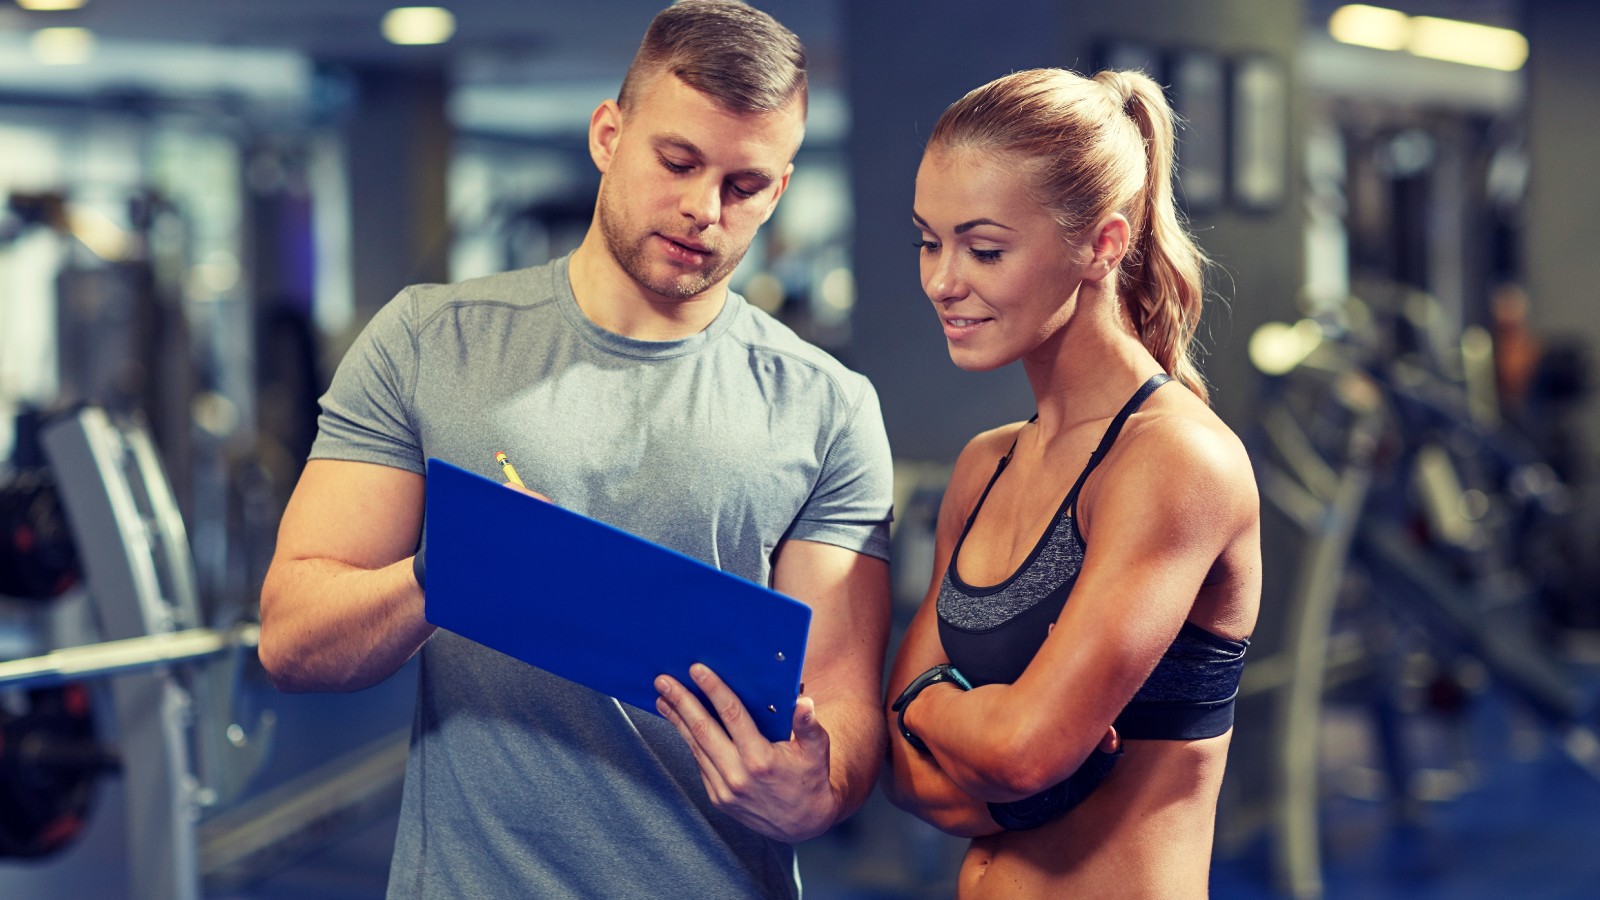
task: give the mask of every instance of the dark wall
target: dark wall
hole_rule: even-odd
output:
[[[1210,49],[1224,54],[1263,53],[1282,62],[1293,85],[1296,50],[1301,36],[1301,3],[1276,0],[1216,0],[1202,4],[1153,0],[1107,3],[1014,0],[1002,6],[931,0],[911,9],[897,4],[845,3],[848,97],[853,115],[850,148],[856,219],[854,253],[858,297],[850,361],[873,379],[882,395],[891,439],[898,458],[949,462],[978,430],[1031,415],[1034,403],[1019,367],[985,374],[964,373],[949,362],[937,322],[920,287],[910,219],[915,174],[925,137],[942,109],[970,89],[1013,70],[1053,65],[1089,71],[1108,40],[1148,44],[1159,50]],[[1203,247],[1219,264],[1213,289],[1227,299],[1211,304],[1201,328],[1216,409],[1235,426],[1249,407],[1254,384],[1244,354],[1249,333],[1262,321],[1291,318],[1303,270],[1297,178],[1291,177],[1285,202],[1266,213],[1223,208],[1192,221]],[[1298,103],[1290,102],[1290,121],[1300,114]],[[1298,159],[1297,140],[1290,145],[1290,160]]]
[[[1529,42],[1527,115],[1530,179],[1524,230],[1531,321],[1548,343],[1565,343],[1585,348],[1592,367],[1600,341],[1600,256],[1595,247],[1600,206],[1600,174],[1595,165],[1600,156],[1600,67],[1593,61],[1600,36],[1600,16],[1588,0],[1531,0],[1525,12]],[[1600,446],[1600,417],[1592,395],[1575,420],[1586,424],[1582,446],[1589,448]],[[1587,476],[1592,488],[1600,476],[1593,450],[1585,450]]]

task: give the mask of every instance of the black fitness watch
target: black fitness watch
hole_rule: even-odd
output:
[[[890,710],[897,713],[899,729],[903,737],[912,747],[920,752],[927,753],[928,749],[925,743],[916,735],[908,729],[904,721],[905,709],[920,692],[934,684],[943,683],[955,684],[963,690],[972,690],[972,685],[953,665],[941,664],[933,667],[914,678],[893,702]]]

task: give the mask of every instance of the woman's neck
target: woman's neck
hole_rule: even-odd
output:
[[[1072,318],[1048,340],[1023,360],[1024,369],[1034,393],[1041,437],[1047,437],[1084,420],[1112,416],[1144,381],[1163,369],[1139,340],[1126,313],[1112,297],[1084,296]]]

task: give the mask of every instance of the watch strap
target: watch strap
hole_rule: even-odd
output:
[[[971,690],[973,685],[953,666],[946,663],[937,665],[920,674],[910,682],[891,705],[891,710],[899,715],[897,719],[899,729],[904,739],[916,750],[923,753],[929,752],[925,743],[905,725],[905,711],[913,699],[930,686],[940,683],[948,683],[955,684],[963,690]]]

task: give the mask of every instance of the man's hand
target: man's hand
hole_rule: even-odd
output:
[[[792,738],[779,744],[766,741],[736,694],[706,666],[696,663],[689,673],[718,713],[713,718],[693,692],[665,674],[654,682],[661,695],[656,708],[675,726],[696,757],[705,787],[714,806],[743,824],[768,837],[793,844],[822,834],[837,819],[842,801],[830,781],[830,737],[816,717],[813,699],[802,695],[795,707]]]

